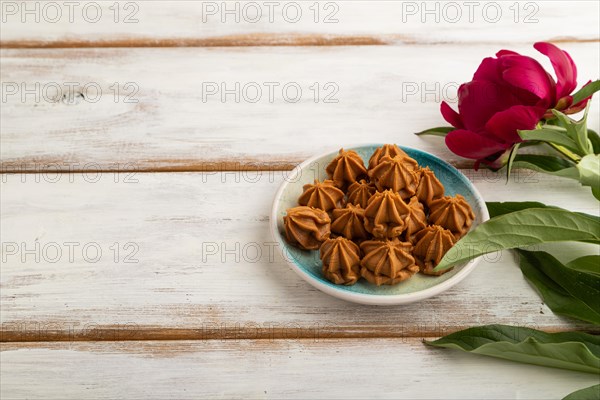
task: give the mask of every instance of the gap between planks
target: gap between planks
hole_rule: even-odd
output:
[[[437,327],[433,329],[407,329],[403,327],[396,329],[383,328],[375,331],[365,327],[333,327],[319,326],[304,328],[291,324],[287,326],[267,325],[261,325],[257,323],[236,327],[226,327],[215,324],[196,329],[143,327],[133,324],[118,326],[92,326],[78,330],[51,330],[52,324],[47,324],[48,329],[43,329],[26,331],[2,328],[0,332],[0,343],[64,342],[98,342],[103,341],[110,342],[133,341],[179,341],[192,340],[196,341],[227,340],[316,340],[367,339],[398,339],[437,338],[469,327]],[[571,331],[581,331],[591,334],[600,334],[600,328],[581,325],[567,329],[553,328],[545,328],[544,331],[549,333]],[[19,322],[4,324],[10,326],[17,326]]]
[[[202,38],[126,38],[99,40],[56,40],[52,41],[34,40],[14,40],[0,41],[0,49],[53,49],[76,48],[163,48],[186,47],[246,47],[293,46],[297,47],[308,46],[371,46],[394,45],[459,45],[463,44],[474,45],[496,45],[496,43],[485,41],[479,41],[464,43],[454,41],[434,40],[423,40],[411,36],[394,34],[386,35],[338,35],[316,34],[277,34],[260,33],[256,34],[232,35]],[[549,38],[543,41],[555,43],[600,43],[600,38],[578,38],[565,36]]]
[[[57,173],[129,173],[133,172],[150,173],[202,172],[223,172],[266,171],[270,172],[283,171],[290,171],[296,168],[303,160],[267,162],[246,160],[242,161],[218,161],[203,162],[199,160],[155,160],[143,164],[124,162],[111,164],[108,168],[91,162],[87,168],[72,168],[68,166],[69,160],[24,160],[22,161],[8,161],[0,162],[0,174],[35,174],[52,172]]]
[[[131,173],[135,172],[144,173],[224,172],[266,172],[291,171],[295,169],[310,156],[300,159],[295,159],[276,161],[270,161],[246,159],[237,161],[227,160],[217,160],[206,162],[199,160],[154,160],[142,163],[134,162],[128,162],[109,164],[108,168],[96,163],[76,163],[76,165],[86,164],[85,168],[70,167],[69,160],[31,159],[0,161],[0,174],[29,174],[52,173]],[[458,169],[472,169],[474,165],[473,161],[467,160],[450,160],[449,163]]]

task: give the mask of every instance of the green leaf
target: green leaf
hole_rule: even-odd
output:
[[[582,158],[580,162],[577,164],[577,168],[579,171],[580,177],[580,181],[583,185],[587,186],[596,187],[596,188],[600,187],[600,155],[593,154],[589,154]]]
[[[524,140],[538,141],[557,144],[565,147],[575,152],[579,151],[577,143],[567,134],[567,131],[555,130],[557,129],[541,128],[543,129],[527,130],[518,130],[519,137]]]
[[[592,187],[592,193],[595,198],[600,201],[600,188],[596,187]]]
[[[486,254],[502,250],[550,242],[571,241],[579,241],[600,244],[600,217],[579,213],[571,212],[567,210],[551,208],[530,208],[496,217],[482,223],[456,243],[445,255],[434,271],[439,271]]]
[[[568,316],[600,325],[600,276],[594,275],[568,268],[555,258],[546,252],[532,252],[517,249],[520,259],[520,268],[527,279],[538,291],[544,301],[554,313]]]
[[[579,180],[579,172],[573,163],[562,158],[553,156],[539,155],[517,155],[513,163],[513,168],[521,168],[528,169],[552,175]]]
[[[588,84],[584,86],[578,91],[572,95],[573,99],[572,105],[574,105],[580,102],[589,97],[599,90],[600,90],[600,80],[597,80]]]
[[[593,150],[595,154],[600,154],[600,137],[597,132],[594,131],[590,129],[588,129],[588,139],[590,142],[592,146]]]
[[[456,128],[452,127],[438,127],[434,128],[428,129],[414,134],[419,136],[424,135],[429,135],[445,137],[448,133],[454,130],[456,130]]]
[[[559,121],[561,126],[566,129],[568,136],[575,142],[577,151],[575,152],[582,156],[587,154],[591,154],[592,152],[588,142],[587,125],[587,117],[590,104],[589,102],[581,120],[576,121],[559,111],[553,109],[552,113],[556,116]]]
[[[587,388],[581,389],[571,393],[561,400],[589,400],[600,399],[600,384],[594,385]]]
[[[486,205],[491,218],[501,215],[523,210],[530,208],[557,208],[552,206],[548,206],[542,203],[538,202],[486,202]]]
[[[564,267],[561,263],[549,254],[544,252],[527,252],[522,250],[518,250],[520,255],[528,253],[530,261],[535,260],[540,261],[537,266],[545,274],[562,287],[574,297],[584,302],[593,310],[600,315],[600,280],[597,275],[587,273]]]
[[[592,373],[600,373],[600,338],[592,335],[576,332],[547,333],[529,328],[503,325],[486,325],[488,326],[475,327],[453,333],[435,341],[424,342],[433,346],[458,349],[474,353],[525,363]]]
[[[600,276],[600,255],[587,255],[573,260],[565,265],[568,268],[578,271],[596,275]]]

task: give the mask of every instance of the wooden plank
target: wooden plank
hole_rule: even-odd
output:
[[[412,133],[445,123],[439,114],[439,103],[444,99],[452,101],[459,83],[469,80],[480,61],[505,45],[448,45],[435,47],[416,46],[308,48],[232,48],[9,50],[2,50],[0,77],[3,83],[2,129],[0,155],[2,172],[43,171],[48,168],[69,171],[89,170],[178,171],[289,169],[311,155],[356,143],[375,142],[393,142],[426,150],[454,163],[466,162],[446,150],[440,138],[417,138]],[[600,51],[595,42],[564,45],[578,64],[580,82],[596,78]],[[590,129],[599,129],[599,103],[594,101],[589,120]],[[512,47],[527,54],[536,53],[528,44]]]
[[[598,383],[595,375],[521,364],[464,353],[454,350],[429,348],[417,339],[400,340],[338,340],[183,341],[52,343],[2,344],[0,372],[2,378],[1,395],[3,399],[68,399],[91,398],[95,399],[134,398],[164,399],[213,398],[307,398],[472,399],[490,398],[499,399],[532,398],[560,399],[572,391]]]
[[[7,48],[107,47],[245,46],[300,45],[336,45],[474,43],[529,43],[542,40],[558,40],[572,42],[598,40],[597,16],[600,11],[596,1],[574,1],[566,3],[553,1],[519,2],[454,2],[450,4],[439,2],[427,4],[415,1],[363,1],[264,2],[260,1],[141,1],[99,2],[85,1],[70,5],[59,2],[38,2],[29,4],[12,1],[2,1],[1,46]],[[567,37],[556,26],[570,26]]]
[[[0,270],[2,341],[187,339],[226,338],[314,337],[378,337],[435,336],[471,325],[498,323],[525,325],[550,330],[593,329],[552,314],[522,276],[511,254],[492,254],[465,281],[443,294],[416,304],[399,307],[369,307],[344,302],[315,290],[288,267],[270,235],[268,225],[272,198],[286,173],[219,173],[94,174],[2,175],[1,208],[2,265]],[[487,201],[535,200],[590,213],[598,213],[598,204],[588,191],[572,181],[517,170],[506,186],[502,174],[466,171]],[[553,247],[553,252],[563,261],[597,249],[578,244]]]

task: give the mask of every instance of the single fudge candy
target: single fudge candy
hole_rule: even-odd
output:
[[[325,211],[305,206],[298,206],[287,210],[286,215],[283,219],[286,236],[288,242],[302,249],[311,250],[319,249],[321,243],[330,237],[330,225],[331,221],[329,216]]]

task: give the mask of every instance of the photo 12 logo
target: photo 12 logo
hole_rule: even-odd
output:
[[[102,84],[95,82],[88,82],[84,83],[78,82],[2,82],[1,87],[1,99],[2,103],[14,102],[19,102],[23,103],[32,102],[37,104],[42,103],[56,103],[61,102],[68,105],[78,104],[82,102],[93,103],[99,102],[105,96],[110,96],[113,102],[118,103],[138,103],[139,99],[136,97],[140,89],[138,84],[134,82],[126,82],[122,84],[118,82],[114,82],[104,88]]]
[[[404,1],[402,4],[402,23],[414,21],[418,21],[422,23],[473,23],[477,22],[496,23],[505,18],[509,18],[515,23],[537,23],[540,21],[536,17],[540,9],[538,3],[532,2],[484,1],[486,2],[472,1],[457,2],[453,1],[422,1],[418,2],[414,1]]]
[[[323,83],[315,82],[309,85],[302,85],[296,82],[202,82],[202,102],[205,103],[212,101],[243,103],[256,103],[261,102],[274,103],[282,100],[287,103],[297,103],[304,99],[316,103],[337,103],[340,101],[336,96],[340,89],[338,84],[334,82],[329,82]]]
[[[37,264],[44,263],[48,263],[52,264],[60,262],[64,262],[72,264],[77,263],[89,263],[94,264],[99,262],[105,258],[109,259],[115,264],[123,264],[140,263],[136,257],[140,249],[139,244],[134,242],[102,244],[97,242],[78,242],[74,241],[64,242],[48,242],[42,243],[36,240],[34,243],[18,242],[1,242],[1,259],[3,264],[10,262],[24,263],[33,262]]]
[[[109,2],[99,2],[89,1],[85,2],[73,1],[65,1],[61,2],[51,1],[2,1],[0,6],[1,18],[2,23],[18,22],[21,23],[79,23],[83,22],[95,24],[100,22],[109,21],[115,23],[123,23],[130,24],[139,22],[137,16],[140,8],[139,3],[130,1],[124,2],[113,1]]]
[[[82,163],[73,162],[49,163],[36,163],[2,162],[0,165],[0,182],[5,183],[27,183],[79,183],[83,182],[93,184],[103,181],[106,182],[130,184],[139,182],[137,175],[139,168],[135,163],[112,163],[107,165],[103,165],[94,162]]]
[[[235,1],[227,1],[215,2],[212,1],[208,2],[202,2],[202,23],[212,22],[229,23],[257,23],[261,22],[276,23],[282,22],[294,24],[301,22],[325,23],[330,24],[339,22],[338,15],[341,6],[336,2],[287,2],[269,1],[259,2],[251,1],[247,2]]]

